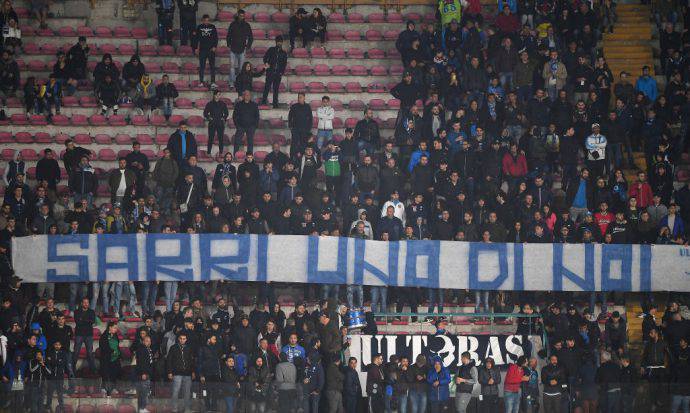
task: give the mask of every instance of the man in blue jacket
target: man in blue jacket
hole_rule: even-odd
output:
[[[647,98],[652,102],[654,102],[658,95],[658,89],[656,80],[650,74],[650,70],[649,66],[644,66],[642,70],[643,72],[641,76],[636,80],[635,90],[644,93]]]

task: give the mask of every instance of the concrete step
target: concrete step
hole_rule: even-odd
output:
[[[604,42],[612,40],[614,41],[621,40],[652,40],[651,31],[642,31],[618,31],[611,33],[604,34]]]

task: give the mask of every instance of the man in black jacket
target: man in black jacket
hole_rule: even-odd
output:
[[[66,57],[67,60],[69,73],[72,78],[76,80],[81,80],[86,78],[89,49],[87,45],[87,40],[85,36],[80,36],[77,43],[70,48]]]
[[[204,84],[204,75],[207,59],[210,67],[211,83],[211,89],[215,89],[215,53],[218,42],[218,36],[216,26],[210,23],[210,18],[208,14],[204,14],[202,18],[202,23],[196,27],[192,41],[192,46],[199,58],[199,82]]]
[[[173,32],[173,21],[175,10],[175,3],[171,0],[156,0],[156,11],[158,22],[158,37],[159,45],[168,45],[172,46]]]
[[[311,133],[313,118],[312,110],[309,104],[305,102],[305,94],[301,91],[298,95],[298,102],[291,105],[288,116],[288,123],[291,133],[291,139],[290,158],[294,159],[297,155],[302,153],[306,144],[308,138]]]
[[[277,109],[279,101],[278,98],[280,83],[283,75],[287,66],[287,54],[282,48],[283,40],[282,36],[277,36],[275,39],[276,46],[269,48],[263,58],[263,62],[266,68],[266,78],[262,101],[262,104],[266,105],[269,92],[272,88],[273,92],[273,107]]]
[[[191,389],[192,381],[195,377],[194,368],[194,360],[193,351],[187,343],[188,338],[186,333],[183,332],[178,335],[177,343],[172,346],[168,352],[167,359],[167,373],[168,379],[172,381],[173,385],[172,392],[172,402],[174,407],[173,411],[179,411],[178,400],[180,389],[183,391],[184,407],[184,411],[190,411],[191,405]]]
[[[178,4],[180,19],[180,45],[186,46],[191,39],[196,26],[196,13],[198,9],[198,0],[177,0]]]
[[[44,157],[37,162],[36,167],[36,180],[39,182],[46,181],[49,189],[56,191],[57,182],[59,182],[61,178],[59,165],[55,157],[54,152],[49,148],[44,149]]]
[[[294,15],[290,17],[289,22],[289,31],[290,51],[294,50],[295,46],[295,41],[296,37],[302,37],[302,47],[306,47],[305,30],[308,23],[307,12],[304,8],[300,7],[296,11]]]
[[[250,49],[253,42],[253,36],[250,24],[245,19],[245,10],[239,9],[233,21],[229,26],[226,38],[227,46],[230,50],[230,71],[229,84],[234,85],[237,71],[244,65],[245,57],[245,52]]]
[[[242,138],[246,135],[247,147],[247,153],[253,153],[253,137],[259,123],[259,108],[257,104],[251,100],[251,92],[247,90],[243,92],[242,98],[236,102],[232,117],[236,128],[236,132],[233,138],[234,144],[234,155],[239,151]]]
[[[217,135],[219,151],[219,156],[223,151],[224,128],[229,114],[226,103],[220,100],[220,91],[213,91],[213,99],[206,104],[204,111],[204,117],[208,122],[208,136],[207,153],[210,157],[212,150],[214,138]]]
[[[167,144],[167,148],[170,149],[172,156],[177,162],[180,167],[184,166],[188,157],[197,154],[197,143],[193,133],[188,130],[187,124],[184,120],[179,123],[178,129],[170,136]]]
[[[350,357],[348,361],[348,366],[344,368],[345,372],[343,394],[343,399],[345,411],[347,413],[356,413],[358,410],[358,405],[362,392],[361,385],[358,373],[356,369],[358,361],[355,357]]]
[[[551,355],[548,364],[542,368],[541,377],[542,383],[544,386],[543,395],[544,411],[549,412],[560,413],[561,411],[562,386],[567,383],[564,370],[559,363],[558,357],[555,355]]]
[[[407,118],[411,108],[415,103],[417,99],[422,98],[422,91],[412,80],[412,72],[406,71],[403,75],[403,80],[391,89],[391,93],[395,98],[400,100],[400,108],[397,115],[396,126],[400,124],[403,119]]]
[[[364,150],[368,154],[372,154],[380,148],[380,134],[378,125],[374,119],[374,115],[371,109],[367,108],[364,112],[364,118],[358,121],[354,130],[354,138],[357,142],[358,151]]]
[[[0,63],[0,91],[3,95],[3,102],[5,97],[11,97],[15,95],[20,86],[20,73],[18,63],[14,60],[12,52],[5,49],[2,53],[2,60]]]
[[[47,386],[47,405],[52,407],[52,398],[54,391],[57,395],[58,403],[58,410],[63,411],[64,403],[64,388],[63,386],[65,374],[71,379],[75,376],[71,367],[69,351],[64,349],[60,341],[55,341],[51,347],[46,351],[46,364],[50,372],[50,379]]]
[[[80,350],[83,342],[86,348],[86,352],[89,368],[92,373],[96,371],[95,364],[93,346],[93,328],[96,321],[95,311],[89,308],[89,298],[82,298],[81,307],[74,311],[75,331],[75,341],[74,352],[75,356],[72,361],[72,370],[74,371]]]
[[[141,346],[137,346],[135,356],[136,362],[135,369],[137,381],[137,398],[139,411],[145,409],[148,404],[148,398],[151,392],[151,382],[154,371],[154,366],[157,357],[152,348],[152,338],[147,335],[142,338]]]

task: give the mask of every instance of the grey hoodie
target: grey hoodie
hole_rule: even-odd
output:
[[[286,361],[283,361],[276,366],[275,379],[275,383],[278,390],[295,390],[296,388],[297,371],[294,364]]]

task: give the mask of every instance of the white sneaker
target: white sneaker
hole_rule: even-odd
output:
[[[218,89],[218,87],[215,83],[211,83],[210,88],[210,89],[214,91]]]
[[[147,409],[145,408],[143,409],[139,409],[139,413],[149,413],[151,412]]]

